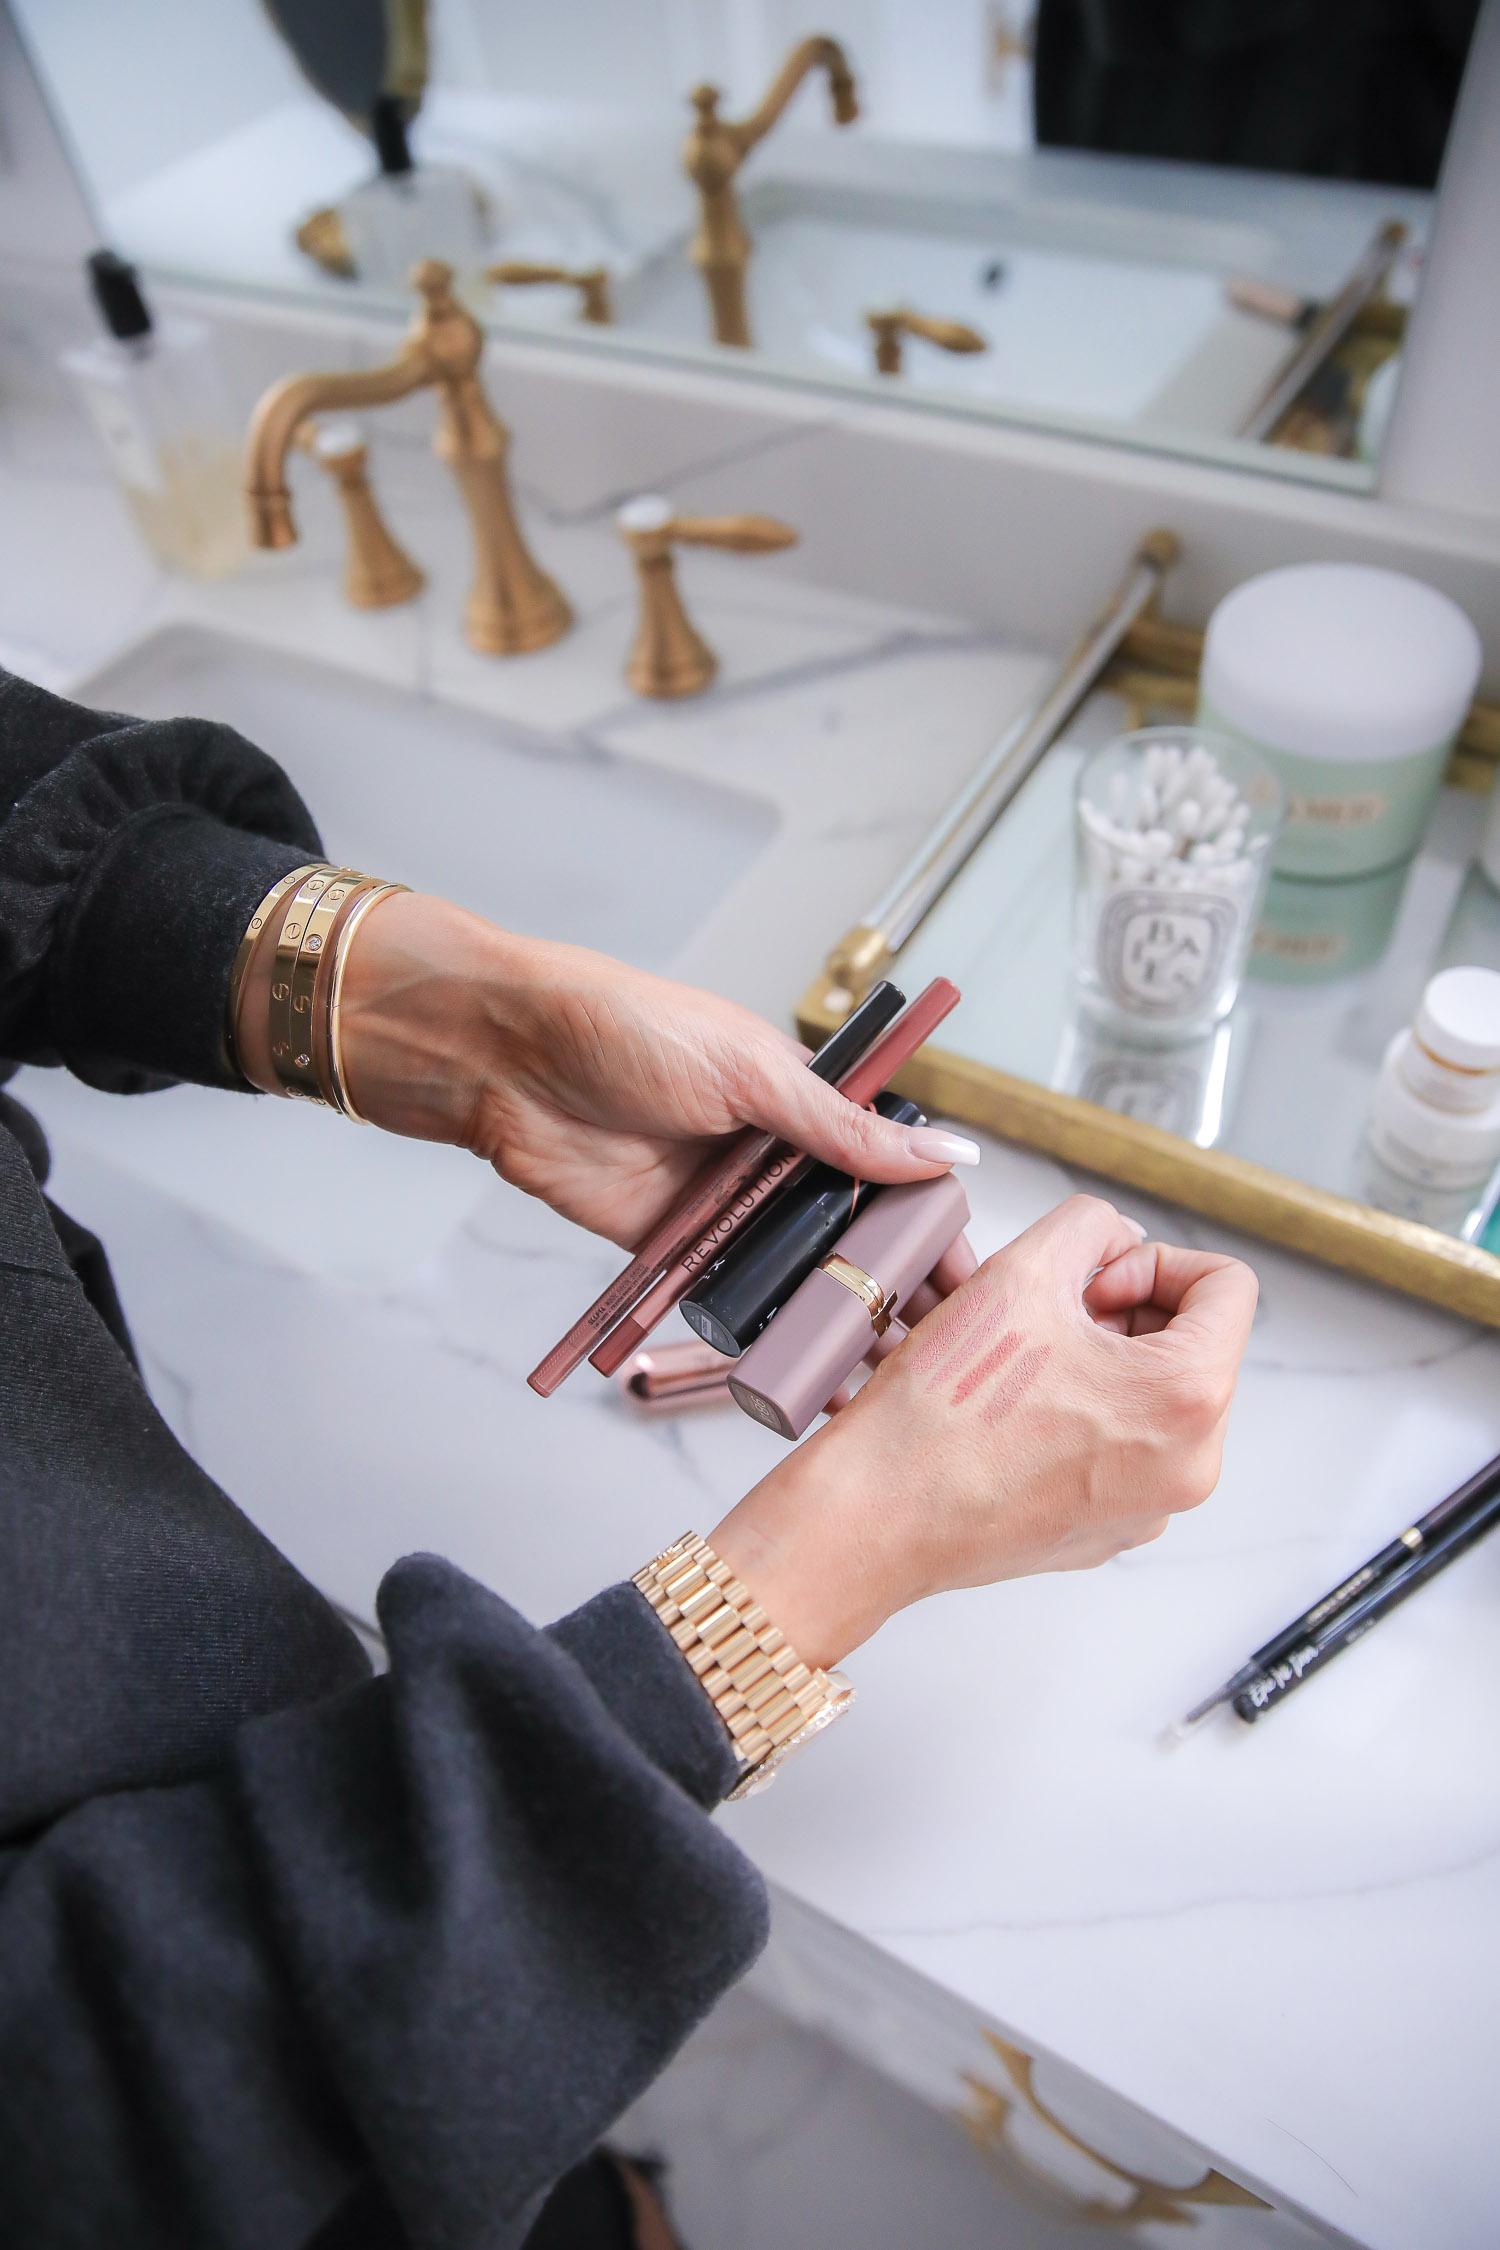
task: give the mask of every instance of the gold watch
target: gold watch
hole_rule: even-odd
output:
[[[839,1672],[814,1669],[803,1662],[743,1584],[704,1540],[689,1531],[634,1575],[634,1582],[678,1646],[729,1732],[741,1777],[726,1801],[735,1802],[768,1785],[778,1767],[807,1740],[845,1713],[854,1699],[853,1687]]]

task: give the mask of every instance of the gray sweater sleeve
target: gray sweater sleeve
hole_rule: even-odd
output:
[[[231,1086],[220,1052],[222,1015],[232,957],[257,902],[283,873],[323,852],[317,827],[276,762],[227,727],[192,717],[150,722],[91,711],[0,672],[0,1055],[14,1061],[66,1064],[77,1076],[112,1091],[139,1091],[180,1079]]]
[[[635,1589],[616,1588],[548,1634],[446,1564],[415,1557],[389,1573],[379,1603],[393,1658],[389,1674],[243,1725],[224,1768],[190,1781],[93,1798],[51,1825],[0,1877],[0,2196],[16,2250],[153,2250],[167,2244],[297,2250],[363,2183],[417,2250],[507,2250],[520,2242],[549,2186],[590,2149],[758,1951],[766,1931],[765,1892],[749,1864],[705,1816],[699,1791],[724,1760],[711,1710]],[[689,1696],[668,1676],[644,1745],[632,1724],[647,1694],[612,1712],[590,1678],[590,1667],[652,1683],[664,1652],[688,1679]]]
[[[680,1656],[634,1588],[615,1587],[544,1631],[445,1562],[421,1556],[396,1565],[379,1595],[392,1666],[372,1679],[351,1634],[176,1443],[72,1272],[20,1144],[0,1116],[0,2235],[9,2250],[298,2250],[355,2195],[420,2250],[503,2250],[519,2241],[548,2186],[605,2131],[762,1944],[767,1906],[757,1874],[708,1817],[734,1776],[729,1740]],[[230,960],[254,904],[281,872],[320,852],[316,829],[279,768],[228,730],[185,719],[153,725],[84,711],[0,675],[0,1056],[57,1063],[120,1092],[180,1078],[223,1083],[218,1036]]]

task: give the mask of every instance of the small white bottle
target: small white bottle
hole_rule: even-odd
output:
[[[200,321],[174,318],[155,323],[146,305],[135,269],[111,251],[100,251],[87,260],[91,287],[109,333],[88,346],[64,352],[62,362],[108,453],[113,467],[148,545],[163,563],[210,579],[231,571],[249,553],[239,431],[228,401],[210,329]]]
[[[404,109],[395,97],[380,96],[373,105],[371,124],[381,171],[346,197],[339,207],[344,235],[358,280],[375,287],[406,290],[413,267],[425,258],[439,258],[453,267],[461,283],[474,279],[488,252],[488,214],[481,191],[466,172],[444,165],[415,166],[409,149]]]
[[[1446,1191],[1478,1190],[1500,1162],[1500,973],[1480,967],[1455,967],[1440,972],[1427,985],[1413,1026],[1398,1033],[1385,1051],[1367,1133],[1371,1148],[1388,1170],[1427,1190]]]

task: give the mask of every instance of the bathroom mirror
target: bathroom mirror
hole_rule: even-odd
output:
[[[1478,0],[1434,0],[1401,18],[1303,0],[1187,0],[1171,11],[1107,0],[701,0],[571,0],[544,11],[506,0],[155,0],[110,10],[94,0],[9,0],[109,241],[156,276],[398,315],[415,201],[437,254],[452,254],[474,307],[497,333],[542,331],[574,350],[674,360],[924,411],[1005,420],[1368,490],[1396,383],[1439,159]],[[374,110],[380,94],[399,114],[378,175]]]
[[[1500,969],[1500,892],[1475,861],[1500,757],[1500,709],[1474,704],[1416,856],[1376,874],[1333,882],[1271,878],[1235,1006],[1214,1032],[1178,1045],[1148,1045],[1104,1028],[1080,1007],[1074,968],[1074,792],[1089,755],[1127,729],[1192,715],[1201,635],[1146,613],[1131,627],[1091,693],[959,867],[945,872],[943,846],[973,795],[972,783],[942,818],[892,891],[915,926],[892,953],[871,949],[875,929],[892,926],[885,901],[841,941],[797,1008],[801,1035],[816,1045],[847,1011],[854,963],[915,995],[935,975],[951,977],[965,997],[896,1086],[927,1106],[1497,1327],[1500,1323],[1500,1169],[1486,1183],[1441,1197],[1387,1173],[1366,1140],[1377,1076],[1388,1042],[1412,1021],[1427,980],[1449,965]],[[999,746],[1023,736],[1024,719]]]

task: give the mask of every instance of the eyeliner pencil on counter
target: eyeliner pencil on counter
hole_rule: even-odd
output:
[[[698,1178],[642,1242],[630,1262],[527,1378],[530,1388],[547,1398],[751,1179],[761,1172],[779,1146],[776,1135],[752,1130],[742,1134]],[[819,1076],[831,1078],[846,1073],[904,1006],[904,994],[883,980],[807,1064]]]
[[[813,1160],[780,1144],[766,1167],[724,1206],[712,1225],[682,1252],[610,1335],[590,1354],[590,1363],[600,1374],[611,1375],[637,1350],[745,1225],[759,1214],[767,1202],[803,1176]],[[838,1090],[858,1106],[865,1106],[883,1090],[887,1080],[911,1058],[961,997],[957,988],[944,978],[934,979],[854,1066],[838,1078]],[[834,1033],[808,1067],[821,1063],[840,1034]]]
[[[1226,1704],[1243,1720],[1251,1723],[1356,1640],[1430,1578],[1437,1574],[1500,1523],[1500,1459],[1499,1455],[1453,1493],[1409,1527],[1305,1613],[1260,1648],[1240,1670],[1169,1730],[1170,1739],[1180,1739]]]

